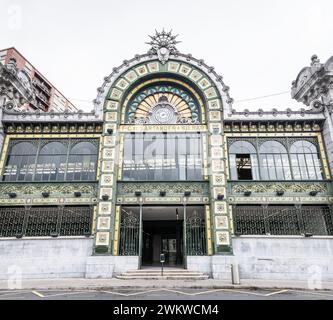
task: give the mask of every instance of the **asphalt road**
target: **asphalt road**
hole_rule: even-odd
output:
[[[153,289],[149,290],[139,289],[123,290],[119,289],[109,290],[30,290],[0,290],[0,300],[333,300],[333,291],[316,291],[294,290],[271,289],[267,290],[231,289],[183,289]]]

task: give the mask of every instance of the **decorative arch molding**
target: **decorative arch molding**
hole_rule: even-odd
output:
[[[141,82],[137,82],[132,86],[127,94],[122,101],[121,106],[121,123],[125,123],[129,110],[129,104],[131,101],[139,92],[147,87],[161,84],[168,85],[174,88],[169,91],[182,96],[182,100],[187,103],[190,110],[193,116],[193,112],[197,114],[196,116],[201,119],[201,123],[206,123],[206,110],[204,101],[202,96],[198,89],[193,87],[193,86],[182,80],[169,75],[161,76],[162,77],[157,77]]]
[[[211,110],[211,116],[214,116],[214,111],[221,112],[224,104],[223,99],[223,95],[209,76],[193,65],[176,60],[170,60],[164,65],[160,62],[155,60],[139,64],[123,72],[110,87],[104,99],[104,113],[115,112],[121,113],[121,118],[116,119],[123,124],[126,118],[125,113],[127,105],[132,96],[141,88],[151,83],[163,82],[164,81],[180,85],[190,91],[199,103],[202,119],[201,123],[205,123],[207,115]],[[108,120],[108,114],[105,120]]]
[[[208,66],[204,61],[194,58],[189,53],[188,55],[177,53],[170,54],[170,59],[167,63],[163,64],[158,60],[157,54],[148,53],[141,55],[137,55],[131,60],[125,60],[121,66],[114,68],[111,74],[104,78],[104,83],[97,89],[98,93],[97,97],[94,101],[95,113],[102,114],[103,110],[110,109],[110,103],[113,111],[120,106],[116,105],[111,101],[120,102],[129,87],[137,81],[150,74],[154,74],[163,73],[173,77],[178,75],[182,78],[187,78],[192,83],[204,92],[205,99],[210,100],[220,97],[225,111],[229,114],[231,113],[233,100],[229,94],[229,87],[223,82],[223,77],[217,74],[213,67]]]

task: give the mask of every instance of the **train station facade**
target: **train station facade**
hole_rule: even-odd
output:
[[[239,268],[241,278],[306,280],[314,276],[325,281],[333,280],[333,216],[332,212],[333,126],[331,113],[333,105],[333,56],[324,64],[314,55],[309,67],[302,69],[292,85],[291,97],[304,104],[301,110],[235,110],[224,78],[202,60],[177,51],[177,37],[165,31],[152,35],[147,54],[138,55],[116,67],[99,88],[93,112],[52,112],[11,110],[9,101],[15,97],[16,103],[26,103],[33,93],[29,88],[29,80],[22,81],[15,71],[15,66],[1,65],[0,76],[2,110],[1,114],[0,253],[0,279],[7,279],[11,272],[20,272],[23,278],[71,277],[108,278],[128,270],[159,266],[161,253],[165,254],[166,266],[204,272],[217,279],[231,279],[231,266]]]

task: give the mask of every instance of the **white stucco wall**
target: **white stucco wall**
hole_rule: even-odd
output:
[[[264,236],[244,236],[233,238],[233,256],[212,256],[212,274],[215,279],[231,279],[231,272],[230,268],[232,264],[237,263],[239,267],[240,275],[241,279],[293,280],[302,281],[333,281],[333,237],[313,237],[309,238],[299,237],[274,236],[270,237]]]
[[[85,277],[87,258],[92,254],[93,238],[88,238],[80,237],[62,238],[12,239],[0,239],[0,279],[6,279],[22,273],[22,279],[51,278],[60,278],[81,277]]]

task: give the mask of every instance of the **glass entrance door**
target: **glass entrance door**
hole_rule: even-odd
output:
[[[182,266],[183,262],[183,252],[182,221],[143,221],[143,236],[142,259],[142,266],[160,266],[160,254],[165,253],[165,266]]]
[[[179,262],[179,260],[177,256],[177,241],[176,234],[172,234],[174,235],[164,235],[162,236],[161,247],[161,253],[165,253],[165,264],[168,265],[177,265],[177,262]]]

